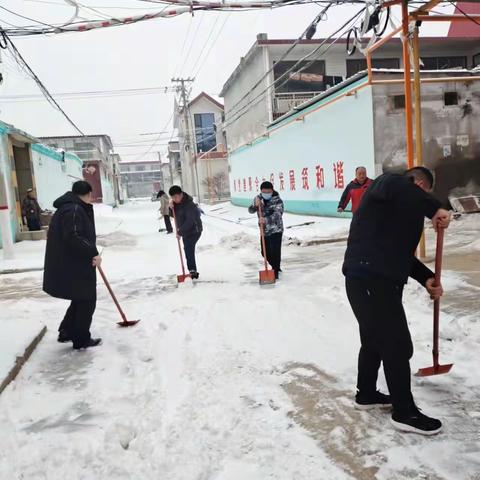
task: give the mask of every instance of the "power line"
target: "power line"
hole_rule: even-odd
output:
[[[126,10],[155,10],[159,7],[141,7],[119,6],[102,6],[92,5],[88,8],[114,9],[119,10],[121,9]],[[68,7],[70,6],[62,2],[57,2],[45,0],[25,0],[26,2],[55,5],[58,6]]]
[[[227,120],[227,116],[223,125],[224,128],[232,124],[244,115],[255,105],[261,101],[261,97],[279,82],[283,80],[296,68],[309,57],[318,52],[320,48],[333,38],[333,36],[349,27],[350,24],[358,18],[358,17],[366,8],[365,6],[344,24],[327,38],[315,49],[296,62],[296,63],[283,74],[270,84],[256,96],[234,114],[231,114],[234,118]],[[340,38],[339,36],[335,41],[331,43],[323,53],[324,55]],[[302,71],[313,63],[317,59],[315,59],[294,73]],[[282,86],[291,78],[289,77],[279,86]],[[254,101],[260,98],[255,104]],[[344,31],[342,35],[346,33]]]
[[[35,73],[20,53],[15,45],[5,32],[0,28],[0,34],[3,42],[6,46],[6,48],[10,48],[13,53],[14,57],[18,63],[26,69],[31,77],[51,104],[60,112],[73,127],[77,131],[83,136],[86,136],[79,127],[75,124],[58,103],[53,97],[48,90]]]
[[[199,73],[202,69],[206,62],[206,61],[219,38],[231,14],[232,13],[228,13],[225,18],[223,23],[220,27],[215,38],[212,43],[197,71],[195,72],[193,76],[197,77]]]
[[[212,36],[216,26],[219,20],[219,13],[217,13],[217,17],[214,21],[213,25],[205,42],[199,53],[195,62],[190,72],[194,72],[206,48]]]
[[[181,59],[183,56],[188,37],[190,32],[193,21],[193,14],[189,19],[189,23],[187,29],[184,39],[180,55],[176,66],[173,75],[174,77],[177,76],[177,72],[180,65]]]
[[[70,100],[96,98],[105,98],[129,96],[147,95],[168,94],[176,91],[172,86],[160,86],[159,87],[155,87],[108,90],[89,91],[71,92],[60,92],[51,94],[57,98],[70,99]],[[27,94],[23,95],[12,95],[0,96],[0,100],[7,102],[24,102],[37,101],[45,98],[43,95],[33,94]]]
[[[319,14],[315,16],[314,20],[310,23],[304,31],[287,50],[276,63],[283,61],[294,49],[307,34],[313,26],[317,24],[319,20],[323,17],[330,7],[331,5],[329,4],[321,10]],[[245,100],[249,97],[252,92],[265,80],[274,69],[275,65],[273,65],[268,71],[263,74],[259,80],[251,87],[247,93],[242,96],[231,108],[232,111]],[[243,108],[241,108],[237,111],[239,111]]]
[[[32,21],[39,24],[50,27],[53,27],[53,25],[45,23],[41,21],[30,18],[15,12],[5,7],[0,5],[0,8],[5,11],[11,14],[16,16],[27,20]]]
[[[140,155],[136,158],[143,158],[149,153],[157,146],[161,146],[157,143],[161,140],[162,134],[163,133],[160,133],[147,150],[140,154],[137,155]],[[172,112],[168,120],[163,129],[161,129],[161,132],[166,130],[170,124],[171,121],[173,120],[174,112]],[[171,139],[173,137],[173,133],[172,131],[172,135]]]
[[[179,74],[181,74],[190,55],[193,49],[194,44],[200,27],[203,21],[204,15],[203,13],[200,18],[199,22],[195,31],[186,56],[181,67],[179,71]]]

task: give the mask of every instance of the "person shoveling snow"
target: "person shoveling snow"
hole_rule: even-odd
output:
[[[85,181],[76,181],[72,187],[72,191],[66,193],[55,201],[53,205],[57,210],[53,216],[49,229],[46,248],[43,290],[52,297],[71,300],[71,303],[59,328],[58,341],[62,343],[72,341],[74,350],[97,346],[101,343],[101,339],[91,337],[90,330],[92,319],[96,306],[96,267],[101,265],[101,258],[96,247],[96,236],[91,185]]]
[[[393,406],[392,423],[399,430],[431,435],[440,432],[442,427],[440,420],[425,416],[415,405],[411,391],[411,375],[409,361],[413,354],[413,346],[402,302],[403,290],[409,276],[413,278],[426,288],[432,299],[438,299],[443,293],[442,285],[435,285],[435,274],[414,256],[423,230],[425,216],[431,219],[435,228],[445,228],[449,226],[450,215],[430,193],[433,186],[433,176],[427,168],[416,167],[403,174],[383,174],[375,180],[367,191],[352,221],[343,268],[348,299],[359,324],[361,343],[359,355],[356,406],[362,409]],[[390,396],[377,392],[376,385],[379,367],[382,361]]]

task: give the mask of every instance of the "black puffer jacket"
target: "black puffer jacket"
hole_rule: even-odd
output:
[[[182,202],[178,204],[174,204],[176,223],[179,234],[183,237],[188,237],[200,234],[203,229],[200,210],[194,202],[192,197],[184,192]]]
[[[98,254],[96,246],[96,237],[93,206],[85,203],[71,192],[68,192],[54,202],[53,206],[57,209],[51,221],[48,233],[43,284],[43,291],[54,297],[73,300],[83,300],[96,298],[96,270],[92,265],[92,258]]]
[[[432,218],[441,205],[434,197],[413,183],[411,178],[396,174],[383,174],[375,180],[365,193],[359,207],[352,219],[343,269],[344,274],[360,276],[380,276],[402,286],[410,276],[424,285],[427,279],[432,277],[433,273],[415,257],[415,251],[421,237],[425,217]]]

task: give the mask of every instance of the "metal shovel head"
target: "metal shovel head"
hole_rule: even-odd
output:
[[[274,284],[275,282],[275,274],[274,270],[262,270],[260,271],[259,272],[259,281],[260,285],[269,284]]]
[[[130,321],[132,320],[127,320],[125,321],[117,322],[117,326],[118,325],[121,327],[127,327],[136,325],[140,320],[136,320]]]
[[[178,283],[184,283],[187,278],[191,278],[192,277],[188,274],[184,274],[186,275],[180,274],[182,275],[177,275],[177,279]]]
[[[453,366],[453,364],[449,364],[445,365],[440,365],[429,367],[419,369],[415,376],[422,377],[444,374],[445,374],[449,372]]]

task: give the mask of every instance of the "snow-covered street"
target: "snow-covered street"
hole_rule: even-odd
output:
[[[118,314],[102,282],[98,284],[99,299],[91,333],[104,339],[101,347],[80,352],[56,342],[57,328],[67,304],[41,293],[41,270],[0,276],[0,319],[38,320],[48,325],[48,332],[18,377],[0,396],[0,478],[7,480],[162,480],[286,480],[399,479],[480,480],[480,374],[477,366],[480,343],[479,296],[480,276],[478,235],[480,224],[474,216],[453,222],[447,238],[444,283],[447,294],[442,302],[440,358],[455,364],[451,374],[413,380],[413,392],[420,408],[444,421],[445,431],[433,439],[393,431],[388,414],[360,412],[352,408],[359,341],[357,324],[346,299],[341,268],[345,245],[344,239],[348,231],[348,220],[324,219],[309,217],[286,216],[283,277],[275,286],[258,286],[258,274],[261,264],[255,219],[244,210],[232,207],[206,207],[205,231],[198,248],[199,282],[177,285],[175,276],[180,270],[175,236],[158,232],[157,203],[137,202],[114,210],[97,211],[97,226],[105,271],[129,319],[142,319],[134,328],[117,328]],[[423,288],[410,281],[404,297],[415,347],[412,371],[431,364],[432,305]],[[44,242],[25,243],[16,247],[29,250],[29,265],[35,269],[42,263]],[[462,252],[468,260],[468,267],[457,259]]]

